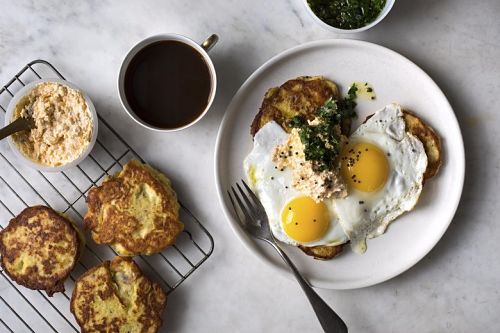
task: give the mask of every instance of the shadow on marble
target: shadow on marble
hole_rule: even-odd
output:
[[[180,287],[181,288],[176,288],[174,292],[168,296],[167,301],[167,305],[162,317],[163,323],[162,327],[160,328],[160,332],[177,332],[182,330],[185,325],[183,324],[186,319],[186,314],[189,309],[186,293],[190,292],[186,288]]]
[[[243,83],[255,68],[251,67],[246,59],[254,54],[255,50],[254,46],[243,43],[242,44],[225,47],[219,52],[214,52],[211,56],[216,69],[218,82],[216,98],[213,105],[208,113],[200,123],[200,127],[208,128],[217,130],[227,107],[234,95]]]

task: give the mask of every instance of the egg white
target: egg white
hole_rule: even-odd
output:
[[[292,172],[288,167],[282,171],[278,170],[272,159],[274,150],[278,145],[283,144],[287,139],[288,135],[276,122],[271,121],[261,128],[256,134],[254,138],[254,147],[244,162],[244,169],[251,186],[261,201],[266,211],[268,217],[271,230],[276,239],[282,242],[293,245],[302,245],[308,247],[323,245],[330,245],[332,246],[342,244],[348,241],[347,235],[343,231],[331,200],[325,200],[324,202],[329,212],[330,218],[330,224],[327,233],[320,239],[312,242],[304,243],[300,243],[288,236],[284,231],[281,220],[281,215],[282,211],[288,202],[294,198],[304,195],[294,189],[292,185]]]
[[[335,210],[338,215],[343,229],[351,240],[351,244],[355,252],[362,253],[366,251],[366,239],[376,237],[384,233],[389,223],[406,211],[410,211],[418,201],[422,188],[423,175],[427,166],[427,157],[422,142],[412,134],[406,132],[402,111],[400,106],[396,104],[391,104],[378,111],[349,137],[349,143],[364,142],[372,143],[381,149],[386,155],[390,169],[388,178],[383,188],[375,192],[363,192],[350,187],[348,197],[335,200]]]

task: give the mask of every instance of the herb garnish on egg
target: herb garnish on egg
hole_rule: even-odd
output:
[[[314,170],[319,171],[332,170],[334,163],[340,152],[341,146],[341,124],[345,119],[357,117],[355,110],[358,87],[354,83],[349,89],[346,97],[338,101],[331,98],[327,100],[323,106],[319,107],[316,111],[316,120],[310,123],[305,117],[300,115],[293,117],[290,121],[290,126],[299,130],[300,139],[305,147],[304,152],[306,161],[312,161]]]

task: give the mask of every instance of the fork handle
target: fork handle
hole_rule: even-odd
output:
[[[269,242],[276,250],[280,255],[285,263],[289,266],[301,287],[305,293],[312,306],[325,333],[343,333],[348,332],[347,326],[344,322],[329,306],[312,288],[306,280],[302,276],[296,267],[286,254],[277,243]]]

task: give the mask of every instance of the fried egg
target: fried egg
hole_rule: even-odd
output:
[[[348,239],[341,226],[332,201],[328,200],[317,202],[312,198],[304,195],[292,188],[292,171],[287,168],[279,170],[273,160],[273,150],[288,139],[288,135],[276,122],[272,121],[261,128],[254,137],[254,147],[244,162],[244,168],[251,186],[258,196],[267,213],[271,230],[277,240],[292,245],[302,245],[308,247],[323,245],[337,245],[345,243]]]
[[[378,111],[355,131],[350,137],[348,144],[344,147],[341,158],[341,172],[348,185],[348,196],[342,199],[337,199],[334,204],[339,221],[348,237],[355,252],[362,253],[366,251],[366,239],[376,237],[384,233],[389,223],[406,211],[410,211],[416,204],[422,189],[423,175],[427,166],[427,157],[422,143],[417,137],[405,131],[405,124],[400,106],[396,104],[391,104]]]
[[[276,147],[286,142],[288,135],[275,121],[269,122],[257,132],[254,138],[254,147],[244,162],[244,168],[251,186],[261,201],[267,213],[272,232],[277,240],[292,245],[300,245],[308,247],[323,245],[332,246],[343,244],[350,240],[354,251],[363,254],[366,250],[366,239],[376,237],[384,233],[391,222],[403,213],[412,209],[417,202],[422,189],[423,175],[427,166],[427,158],[422,142],[415,136],[407,132],[401,108],[398,104],[391,104],[378,111],[355,131],[349,138],[341,153],[341,175],[347,184],[348,196],[341,199],[328,199],[318,202],[293,188],[292,183],[292,170],[278,168],[273,160],[273,153]]]

